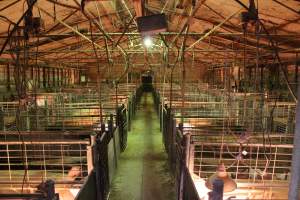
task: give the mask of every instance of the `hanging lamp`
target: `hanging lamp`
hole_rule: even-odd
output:
[[[224,183],[224,192],[229,192],[234,191],[237,187],[237,185],[235,181],[229,177],[228,172],[227,174],[226,169],[224,163],[220,163],[217,168],[216,172],[208,178],[205,184],[207,188],[212,189],[213,189],[213,182],[217,179],[221,179]]]

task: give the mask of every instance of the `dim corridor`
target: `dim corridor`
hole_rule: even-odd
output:
[[[167,163],[167,156],[164,150],[161,134],[159,130],[159,120],[154,108],[153,98],[151,93],[144,93],[141,99],[135,118],[132,122],[132,128],[128,135],[128,146],[124,153],[122,153],[118,165],[118,170],[111,187],[111,192],[109,196],[109,200],[171,200],[175,199],[174,187]]]

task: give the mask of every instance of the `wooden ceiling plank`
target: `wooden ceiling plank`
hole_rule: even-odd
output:
[[[294,13],[298,14],[299,15],[300,15],[300,11],[298,11],[291,7],[277,0],[274,0],[272,1],[280,5],[281,5],[281,6],[286,8]]]
[[[47,1],[52,3],[63,7],[66,8],[70,9],[74,9],[78,11],[78,10],[82,10],[81,9],[75,6],[70,5],[68,4],[62,3],[58,1],[51,0],[47,0]]]
[[[1,8],[0,7],[0,12],[5,10],[9,8],[19,2],[21,1],[19,0],[17,0],[13,2]]]
[[[214,27],[208,32],[203,36],[200,38],[194,43],[187,48],[187,50],[191,48],[199,42],[207,37],[219,28],[225,23],[231,19],[233,17],[240,13],[241,9],[240,9],[236,12],[235,12],[229,16],[224,20],[216,26]]]

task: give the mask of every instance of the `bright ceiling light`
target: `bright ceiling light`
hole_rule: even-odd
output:
[[[144,44],[147,48],[152,46],[153,44],[152,38],[148,36],[146,36],[143,40]]]

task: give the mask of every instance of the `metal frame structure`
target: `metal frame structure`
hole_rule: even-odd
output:
[[[95,137],[101,138],[104,134],[109,136],[105,143],[105,148],[114,148],[113,154],[109,153],[112,150],[107,151],[108,155],[102,155],[100,159],[110,158],[104,162],[107,164],[110,180],[112,175],[111,173],[117,165],[108,162],[111,158],[117,162],[120,152],[126,150],[127,132],[130,128],[131,120],[135,112],[136,99],[138,94],[136,84],[118,84],[117,93],[112,89],[102,87],[102,99],[99,99],[95,86],[72,88],[65,88],[64,92],[52,93],[32,93],[32,101],[5,102],[1,102],[1,110],[0,155],[1,165],[0,170],[1,184],[0,195],[4,191],[13,193],[18,192],[24,192],[30,194],[35,190],[37,184],[42,183],[48,179],[54,180],[56,184],[55,188],[62,197],[68,194],[69,189],[79,189],[83,184],[86,178],[97,164],[94,159],[97,154],[93,150],[96,143]],[[103,121],[100,120],[100,111]],[[100,101],[101,107],[98,106]]]
[[[161,120],[161,127],[164,137],[165,146],[169,156],[171,166],[177,180],[179,189],[178,195],[186,195],[183,190],[186,186],[179,184],[186,179],[179,175],[184,172],[184,165],[189,171],[189,175],[192,179],[200,197],[203,198],[209,191],[204,185],[204,181],[214,173],[220,162],[224,163],[230,176],[238,183],[238,190],[223,195],[225,197],[235,196],[236,199],[272,199],[276,197],[284,198],[287,194],[288,184],[291,178],[291,165],[293,145],[293,135],[295,128],[295,103],[288,101],[284,98],[280,99],[274,96],[256,93],[229,93],[225,90],[207,88],[206,84],[191,84],[185,91],[184,107],[182,107],[182,98],[180,86],[174,86],[171,93],[166,93],[162,96],[163,88],[169,91],[170,87],[156,84],[156,91],[155,96]],[[195,192],[188,190],[191,194]]]

